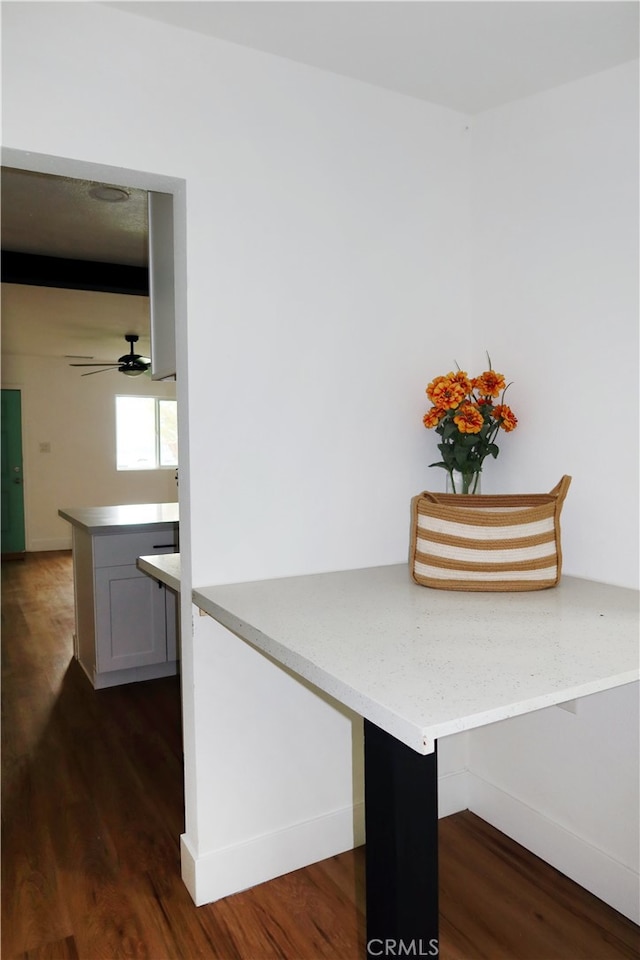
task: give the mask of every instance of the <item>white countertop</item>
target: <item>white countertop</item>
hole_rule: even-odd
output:
[[[422,754],[432,752],[437,738],[632,682],[639,678],[638,592],[566,576],[552,589],[513,593],[442,592],[413,583],[407,564],[366,569],[194,589],[193,603],[236,634]]]
[[[179,506],[177,502],[172,503],[146,504],[135,504],[66,508],[58,509],[58,515],[72,524],[79,527],[92,534],[104,534],[120,532],[135,532],[139,529],[151,529],[163,525],[179,523]]]
[[[139,569],[161,582],[177,593],[180,593],[180,578],[181,572],[180,557],[179,553],[147,556],[138,557],[137,564]]]

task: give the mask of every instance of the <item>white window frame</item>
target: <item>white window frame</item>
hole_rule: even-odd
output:
[[[175,463],[167,464],[161,464],[161,441],[160,418],[160,408],[162,403],[178,403],[174,398],[154,396],[123,394],[116,394],[116,405],[115,429],[116,435],[116,471],[121,472],[146,472],[162,470],[177,471],[179,455]],[[134,400],[154,401],[154,441],[155,462],[152,466],[121,466],[118,461],[119,440],[118,435],[118,403],[119,399]]]

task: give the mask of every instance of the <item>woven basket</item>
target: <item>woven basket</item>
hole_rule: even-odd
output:
[[[412,500],[412,529],[410,559],[412,576],[417,584],[441,589],[467,591],[517,591],[545,589],[557,585],[561,574],[560,514],[571,480],[566,476],[547,494],[499,495],[471,495],[437,494],[425,491]]]

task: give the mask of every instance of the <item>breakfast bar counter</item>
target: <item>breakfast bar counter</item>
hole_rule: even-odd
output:
[[[430,753],[437,738],[628,683],[638,678],[638,592],[565,576],[557,587],[539,591],[488,593],[441,591],[415,585],[405,564],[389,566],[199,589],[194,591],[194,603],[233,632],[422,754]]]
[[[179,552],[173,554],[142,556],[137,559],[137,567],[158,582],[163,584],[175,593],[180,594],[181,565]]]
[[[639,676],[637,591],[565,576],[556,588],[518,593],[472,593],[434,590],[414,584],[405,564],[194,589],[194,603],[237,636],[365,717],[365,806],[367,845],[367,944],[393,939],[437,950],[438,924],[436,743],[439,738],[636,681]]]

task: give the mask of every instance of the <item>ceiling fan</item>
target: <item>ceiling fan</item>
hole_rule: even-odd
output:
[[[126,334],[125,339],[130,345],[130,353],[122,356],[115,362],[71,363],[70,366],[77,367],[100,367],[101,369],[93,370],[83,374],[85,376],[107,371],[116,368],[120,372],[130,376],[137,376],[144,373],[149,369],[151,364],[150,359],[134,353],[134,344],[139,340],[139,336],[135,334]]]

